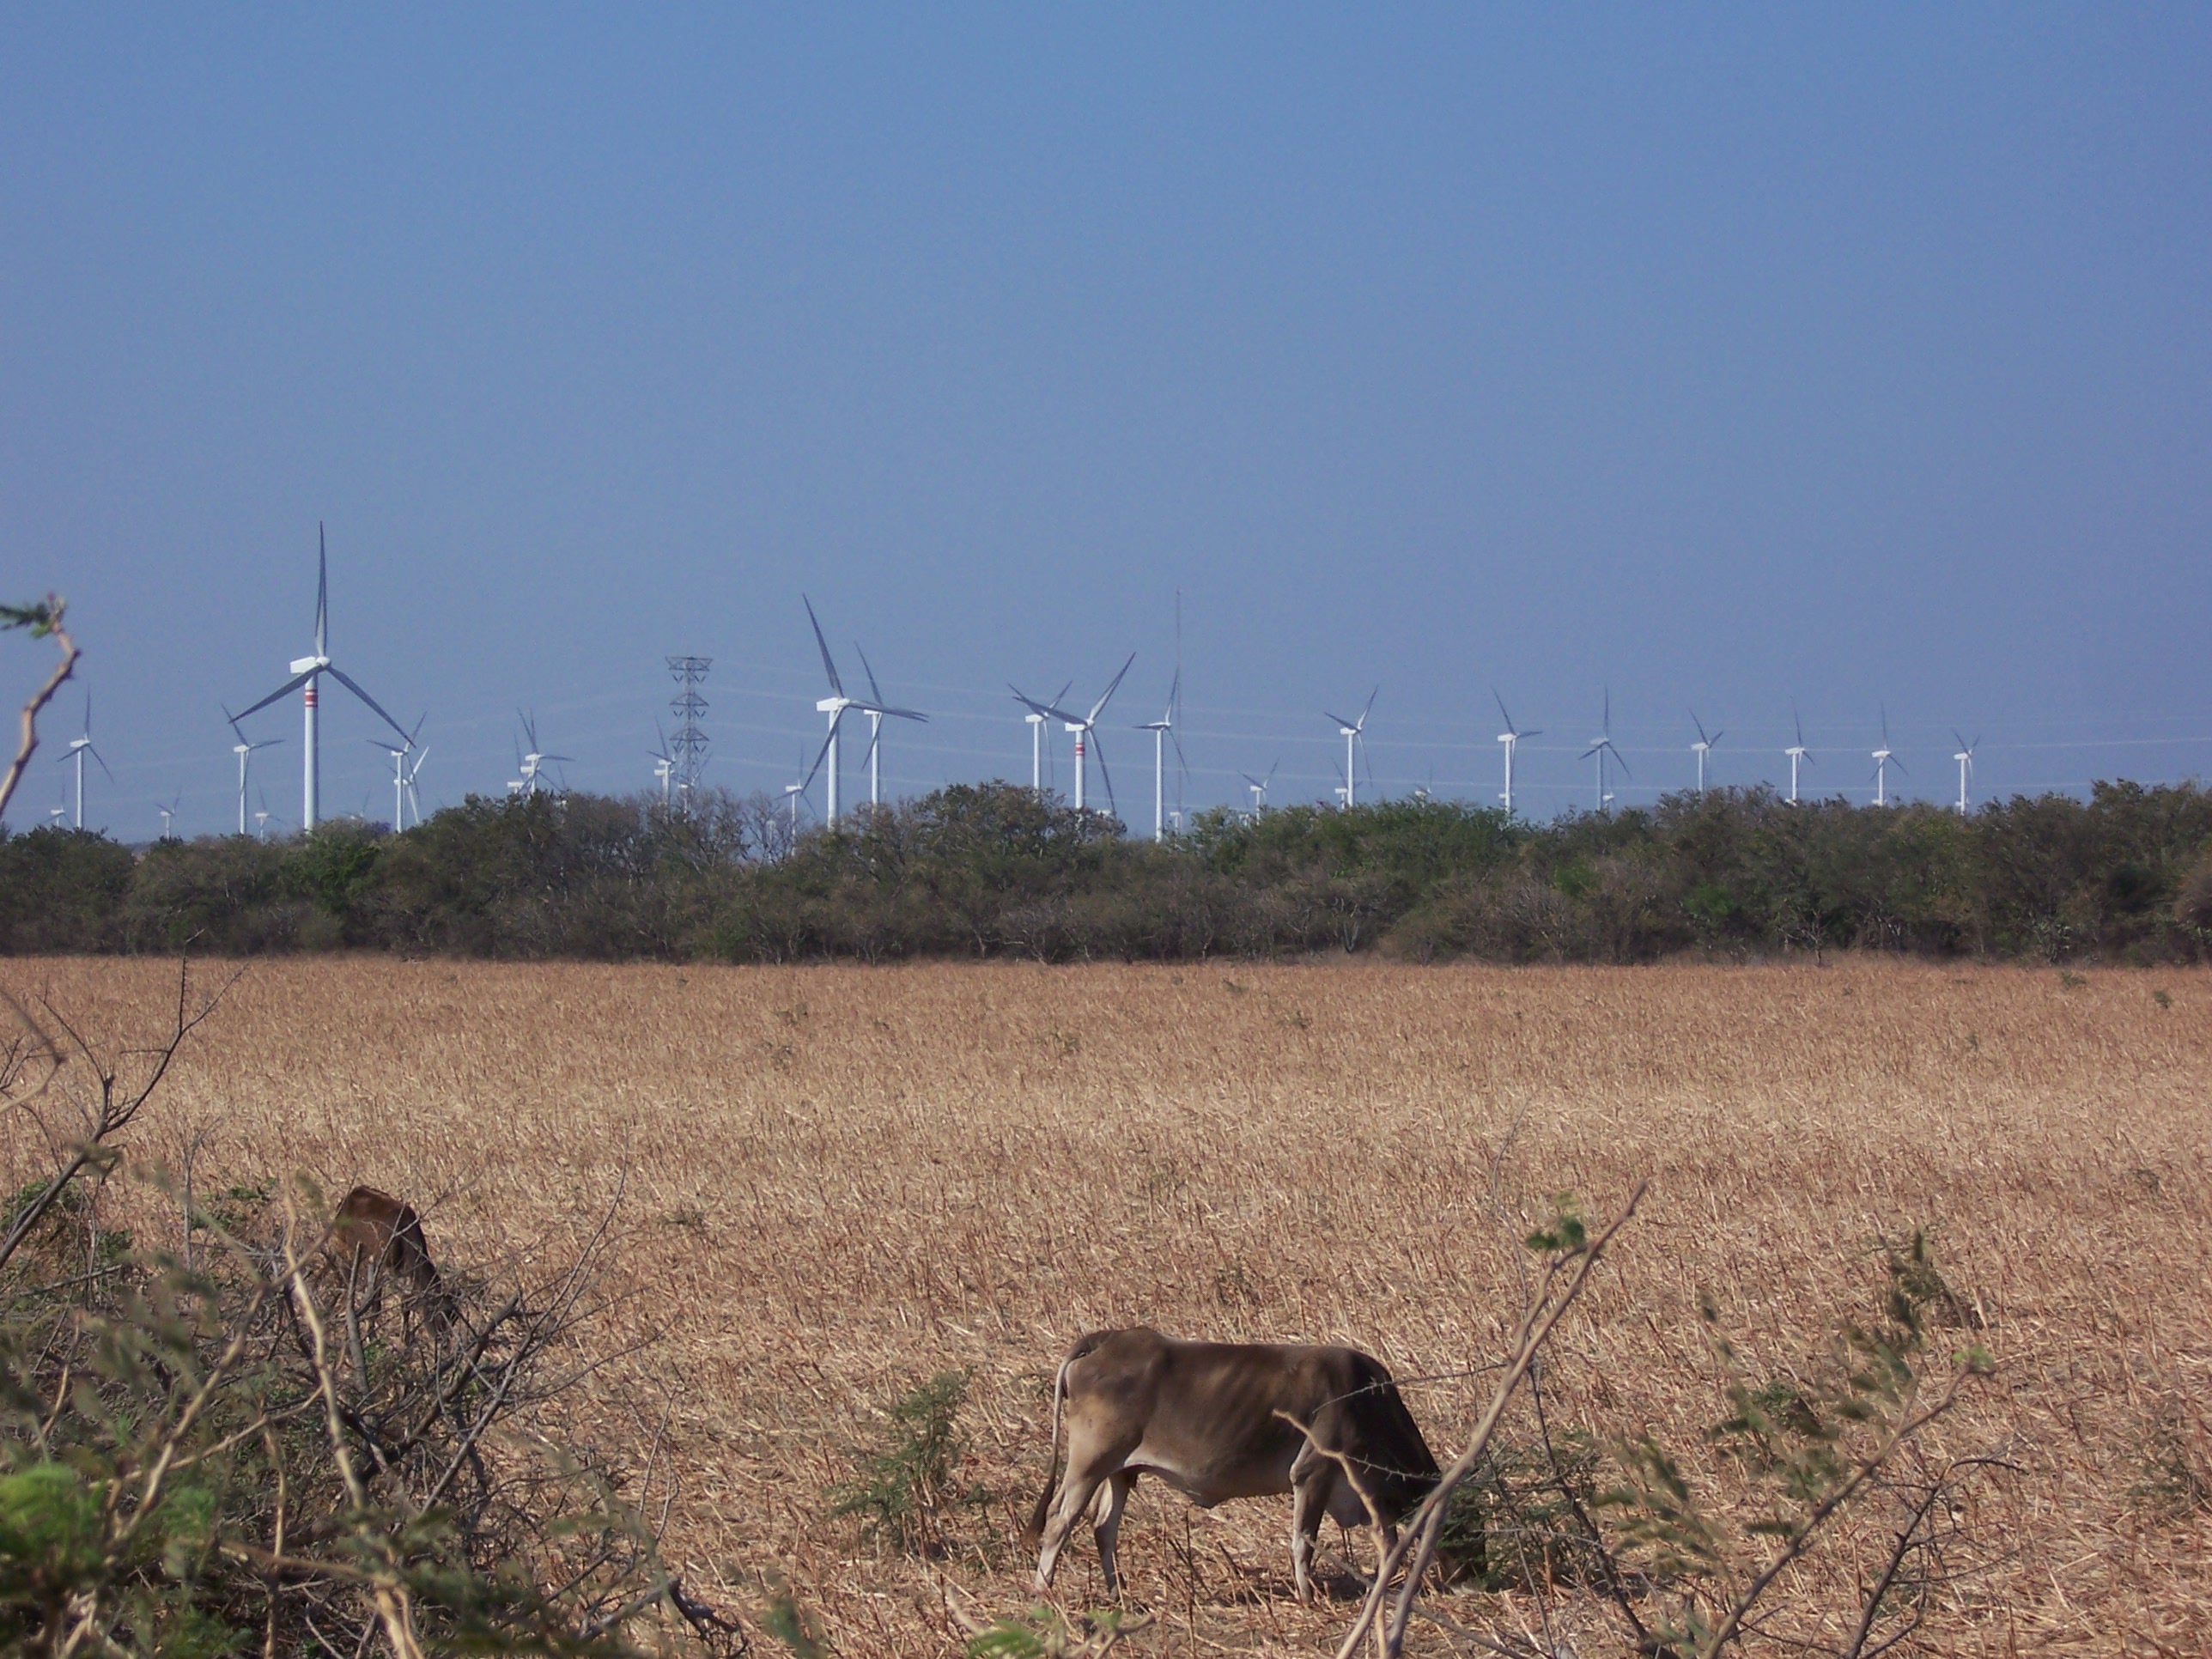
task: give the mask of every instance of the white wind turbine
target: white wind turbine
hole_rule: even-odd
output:
[[[94,745],[90,732],[90,700],[88,690],[84,702],[82,730],[80,736],[71,741],[56,759],[64,763],[73,761],[75,765],[75,799],[73,828],[81,831],[84,826],[84,760],[88,753],[112,783],[113,779],[106,762]]]
[[[1133,652],[1085,714],[1077,714],[1056,704],[1037,703],[1012,686],[1015,697],[1035,713],[1061,720],[1065,729],[1074,736],[1074,791],[1073,805],[1079,811],[1085,810],[1086,750],[1095,750],[1109,802],[1109,809],[1118,817],[1118,810],[1103,747],[1097,731],[1097,720],[1135,659]]]
[[[1504,775],[1504,786],[1502,798],[1506,816],[1510,820],[1514,811],[1513,778],[1518,741],[1541,734],[1540,729],[1522,731],[1516,728],[1497,690],[1493,686],[1493,696],[1500,709],[1506,730],[1498,735],[1498,740],[1503,747]]]
[[[290,662],[291,679],[239,714],[240,720],[297,690],[304,688],[303,831],[312,833],[319,819],[319,766],[318,682],[326,672],[359,698],[396,732],[404,738],[404,729],[355,681],[333,664],[328,653],[326,545],[319,523],[319,577],[313,653]]]
[[[1613,798],[1607,787],[1607,766],[1608,756],[1619,766],[1624,777],[1632,779],[1632,774],[1609,736],[1609,690],[1605,690],[1601,732],[1580,758],[1587,759],[1595,757],[1596,763],[1596,809],[1601,814],[1607,811]]]
[[[1253,810],[1255,816],[1266,811],[1267,797],[1273,779],[1279,765],[1279,757],[1264,778],[1248,774],[1239,774],[1245,779],[1249,791],[1253,798]]]
[[[1875,763],[1874,778],[1876,787],[1875,805],[1887,805],[1887,770],[1893,763],[1901,775],[1909,775],[1900,761],[1897,759],[1891,746],[1887,727],[1886,705],[1881,709],[1882,742],[1881,747],[1870,752]]]
[[[1724,732],[1717,731],[1708,736],[1692,708],[1691,712],[1693,724],[1699,732],[1699,741],[1690,746],[1696,757],[1697,775],[1697,795],[1702,799],[1706,789],[1706,763],[1711,751],[1719,742]]]
[[[166,805],[157,805],[156,811],[162,819],[163,826],[161,839],[165,842],[172,838],[173,819],[180,807],[181,793],[180,789],[173,799],[172,802]]]
[[[261,748],[278,745],[284,740],[280,738],[249,743],[226,708],[225,715],[239,740],[232,746],[238,761],[237,834],[242,836],[247,833],[248,776],[251,754]]]
[[[1804,743],[1802,727],[1802,719],[1793,704],[1793,722],[1797,740],[1784,751],[1790,763],[1790,803],[1795,805],[1799,801],[1799,770],[1801,763],[1812,764],[1810,751]]]
[[[428,714],[418,720],[413,732],[404,734],[405,740],[402,746],[396,747],[381,739],[364,739],[368,744],[388,754],[394,762],[394,815],[392,823],[395,834],[406,829],[404,808],[413,773],[406,767],[406,757],[416,749],[416,740]]]
[[[1072,679],[1044,704],[1032,703],[1016,690],[1015,696],[1030,710],[1023,717],[1032,733],[1032,791],[1039,794],[1042,793],[1043,731],[1050,717],[1040,710],[1062,703],[1073,684]]]
[[[1954,727],[1954,734],[1960,744],[1960,750],[1953,756],[1960,769],[1958,810],[1962,817],[1969,813],[1969,787],[1974,753],[1980,739],[1979,733],[1972,743],[1968,743]]]
[[[658,747],[647,752],[647,757],[654,761],[653,775],[660,787],[661,804],[665,810],[670,806],[672,781],[677,765],[667,752],[667,741],[657,719],[655,722]]]
[[[1152,732],[1155,738],[1155,841],[1164,839],[1165,817],[1164,790],[1164,744],[1172,743],[1178,756],[1179,769],[1187,770],[1187,763],[1173,729],[1179,705],[1180,690],[1180,672],[1176,670],[1165,713],[1159,721],[1143,723],[1134,729]]]
[[[538,793],[542,785],[542,770],[548,763],[574,763],[574,757],[540,751],[532,714],[518,711],[530,747],[527,751],[518,753],[519,779],[509,782],[509,793],[530,796]]]
[[[1345,738],[1346,745],[1346,785],[1336,792],[1344,802],[1345,810],[1351,811],[1356,805],[1356,789],[1354,772],[1355,746],[1364,741],[1364,726],[1379,691],[1379,684],[1372,691],[1358,720],[1349,720],[1324,710],[1324,717],[1336,723],[1340,734]]]
[[[859,705],[868,715],[871,724],[868,763],[871,809],[881,805],[879,760],[881,727],[885,718],[904,719],[927,724],[929,716],[918,711],[888,705],[883,702],[877,680],[861,647],[855,641],[854,647],[868,678],[872,702]]]
[[[265,790],[258,792],[262,804],[260,809],[253,813],[257,838],[265,842],[267,834],[267,824],[272,815],[268,808]]]

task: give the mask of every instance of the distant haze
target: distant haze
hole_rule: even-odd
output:
[[[235,776],[222,714],[273,690],[311,644],[317,520],[330,527],[332,656],[427,742],[425,806],[503,790],[526,708],[574,787],[643,789],[672,652],[710,655],[708,782],[778,793],[821,743],[822,673],[799,597],[811,595],[852,689],[862,643],[889,698],[933,714],[885,732],[890,788],[1028,774],[1029,732],[1006,686],[1089,702],[1131,650],[1139,659],[1102,727],[1123,817],[1150,827],[1150,737],[1168,697],[1181,590],[1188,806],[1234,800],[1279,757],[1275,803],[1327,797],[1343,753],[1323,708],[1353,714],[1378,682],[1370,757],[1377,790],[1496,799],[1499,688],[1522,727],[1520,804],[1540,816],[1590,801],[1589,744],[1609,686],[1626,805],[1692,781],[1691,708],[1722,738],[1712,781],[1784,780],[1793,702],[1816,757],[1807,788],[1867,798],[1884,703],[1911,795],[1952,796],[1954,730],[1980,737],[1979,796],[2212,770],[2212,10],[2002,6],[1896,9],[756,9],[468,8],[388,13],[12,7],[0,15],[0,590],[65,592],[87,657],[9,820],[25,829],[59,803],[84,687],[115,782],[94,776],[88,821],[138,841],[179,793],[181,832],[228,827]],[[328,686],[325,811],[391,814],[374,716]],[[256,779],[280,823],[300,814],[298,705],[257,714]],[[0,641],[10,706],[43,671],[44,647]],[[865,720],[848,727],[848,799],[865,794]]]

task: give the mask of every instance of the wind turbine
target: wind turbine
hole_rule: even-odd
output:
[[[1969,786],[1974,753],[1980,739],[1979,733],[1972,743],[1968,743],[1954,727],[1954,737],[1960,740],[1960,749],[1952,758],[1958,763],[1960,770],[1960,787],[1958,810],[1963,817],[1969,813]]]
[[[1502,798],[1506,816],[1510,820],[1513,814],[1513,776],[1517,743],[1522,739],[1542,734],[1540,729],[1523,732],[1516,727],[1497,690],[1493,686],[1493,696],[1500,709],[1506,728],[1497,738],[1503,746],[1504,770],[1504,787]]]
[[[647,757],[654,761],[653,775],[659,783],[664,811],[671,805],[672,780],[677,766],[667,752],[667,741],[657,719],[655,722],[658,747],[647,752]]]
[[[224,712],[239,741],[233,745],[233,751],[237,757],[239,765],[237,832],[241,836],[246,834],[248,771],[251,754],[260,748],[280,744],[284,740],[280,738],[249,743],[237,724],[237,718],[229,715],[227,708]]]
[[[1187,769],[1187,763],[1174,732],[1174,724],[1180,696],[1180,673],[1178,668],[1172,684],[1166,710],[1161,720],[1141,724],[1134,729],[1152,732],[1155,740],[1155,841],[1164,839],[1165,817],[1164,790],[1164,744],[1172,742],[1177,753],[1180,769]]]
[[[532,714],[518,710],[530,748],[517,757],[520,778],[510,784],[510,793],[519,793],[526,796],[534,795],[540,788],[543,767],[547,763],[574,763],[574,757],[540,751]]]
[[[156,810],[164,823],[161,839],[165,842],[172,838],[172,827],[173,818],[180,806],[182,791],[179,791],[168,805],[157,805]]]
[[[406,756],[416,748],[416,738],[427,718],[427,714],[419,720],[414,732],[404,734],[405,741],[402,746],[395,747],[381,739],[364,739],[368,744],[390,755],[394,763],[394,786],[395,805],[392,830],[397,833],[405,829],[404,807],[407,789],[411,775],[405,769]]]
[[[83,723],[81,735],[71,741],[56,759],[64,763],[73,760],[75,764],[75,793],[74,828],[81,831],[84,826],[84,759],[88,753],[112,783],[112,775],[94,746],[90,732],[89,696],[88,690],[84,702]]]
[[[1802,719],[1793,704],[1793,723],[1796,730],[1796,742],[1784,751],[1790,763],[1790,803],[1795,805],[1799,801],[1799,769],[1801,762],[1806,764],[1812,764],[1810,751],[1804,744],[1802,727]]]
[[[1701,800],[1705,793],[1706,785],[1705,777],[1707,759],[1711,751],[1725,733],[1717,731],[1708,736],[1692,709],[1691,713],[1693,723],[1699,733],[1699,741],[1691,746],[1696,757],[1697,769],[1697,794]]]
[[[1608,756],[1620,766],[1623,777],[1632,778],[1632,774],[1609,736],[1609,690],[1605,691],[1601,732],[1580,758],[1595,757],[1597,811],[1603,813],[1608,811],[1613,797],[1607,788],[1607,763]]]
[[[1255,815],[1266,810],[1268,791],[1279,764],[1279,757],[1263,779],[1249,774],[1243,774],[1254,800],[1254,811]]]
[[[880,806],[879,750],[882,725],[884,718],[901,718],[927,724],[929,716],[918,711],[884,704],[876,678],[863,651],[856,641],[854,647],[868,678],[872,702],[859,705],[869,716],[871,726],[868,760],[871,809]]]
[[[840,677],[829,651],[818,621],[811,609],[811,599],[803,594],[802,599],[814,631],[832,694],[830,697],[816,702],[816,708],[830,716],[827,738],[812,770],[819,771],[825,757],[828,764],[824,823],[834,827],[839,816],[841,770],[840,738],[842,717],[844,712],[858,704],[844,694]]]
[[[1066,731],[1074,735],[1074,784],[1073,807],[1079,811],[1085,810],[1086,779],[1086,746],[1096,750],[1102,775],[1109,795],[1109,807],[1118,817],[1118,810],[1103,750],[1096,730],[1098,719],[1133,664],[1135,653],[1132,653],[1086,714],[1077,714],[1061,707],[1057,700],[1052,704],[1037,703],[1012,686],[1015,698],[1037,714],[1060,720]]]
[[[1346,782],[1340,793],[1346,811],[1356,806],[1354,767],[1355,745],[1364,740],[1364,726],[1379,691],[1379,684],[1372,691],[1358,720],[1349,720],[1324,710],[1324,717],[1335,722],[1346,744]]]
[[[423,820],[416,781],[421,768],[427,758],[428,744],[417,748],[412,760],[407,764],[404,778],[404,787],[408,804],[412,811],[416,826],[420,827]]]
[[[1024,715],[1024,722],[1030,726],[1032,736],[1032,791],[1041,795],[1042,792],[1042,732],[1050,717],[1041,710],[1045,708],[1056,706],[1063,702],[1073,684],[1071,679],[1045,704],[1032,702],[1016,690],[1013,695],[1031,711]]]
[[[1886,706],[1881,708],[1882,741],[1881,747],[1870,753],[1875,762],[1876,806],[1887,805],[1886,789],[1887,769],[1894,763],[1901,775],[1906,775],[1906,769],[1894,756],[1887,729]]]
[[[313,653],[290,662],[292,678],[264,698],[240,712],[240,720],[297,690],[304,687],[303,832],[311,834],[318,823],[319,770],[318,681],[325,672],[349,690],[402,737],[407,736],[404,729],[355,681],[333,664],[327,652],[327,557],[322,527],[319,523],[319,577]]]
[[[267,823],[271,816],[267,805],[265,789],[258,792],[262,804],[261,808],[253,814],[256,825],[257,838],[265,842]]]

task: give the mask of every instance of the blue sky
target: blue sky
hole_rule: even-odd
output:
[[[87,817],[137,840],[179,793],[182,829],[224,827],[235,779],[222,713],[273,689],[310,642],[317,521],[330,526],[333,656],[432,745],[421,780],[431,802],[501,790],[526,708],[576,787],[644,787],[670,652],[711,655],[708,781],[776,793],[821,738],[808,592],[850,673],[857,638],[891,696],[935,716],[890,738],[892,787],[1028,773],[1028,733],[1005,687],[1094,693],[1138,653],[1103,730],[1124,817],[1149,823],[1148,740],[1123,728],[1162,712],[1182,592],[1188,804],[1227,800],[1279,758],[1276,801],[1325,797],[1342,751],[1321,710],[1376,698],[1369,758],[1380,788],[1495,798],[1498,687],[1524,728],[1521,804],[1542,814],[1588,800],[1587,746],[1608,687],[1631,803],[1690,781],[1691,711],[1722,729],[1716,781],[1780,778],[1794,702],[1817,757],[1808,786],[1865,794],[1883,706],[1912,792],[1948,795],[1954,727],[1981,738],[1978,795],[2212,770],[2212,12],[2199,8],[1318,9],[392,9],[370,12],[19,5],[0,13],[0,581],[70,596],[103,753]],[[331,692],[325,810],[390,815],[374,718]],[[299,815],[297,708],[254,719],[276,820]],[[9,814],[24,827],[64,798],[46,756]],[[40,662],[18,638],[0,677],[27,689]]]

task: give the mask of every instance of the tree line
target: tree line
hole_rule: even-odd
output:
[[[2158,787],[2100,783],[2089,799],[2019,796],[1963,816],[1930,805],[1788,804],[1764,787],[1668,796],[1652,807],[1529,823],[1488,808],[1413,797],[1342,811],[1311,806],[1199,814],[1186,834],[1163,842],[1131,838],[1114,819],[1010,784],[960,785],[795,836],[768,798],[708,791],[678,811],[647,796],[469,799],[401,834],[347,822],[282,841],[218,836],[131,848],[98,834],[46,828],[0,837],[0,951],[253,953],[360,949],[519,959],[893,960],[957,957],[1156,960],[1376,951],[1416,961],[1635,963],[1688,953],[1738,958],[1844,949],[2053,961],[2170,962],[2212,959],[2212,793],[2198,783]]]

